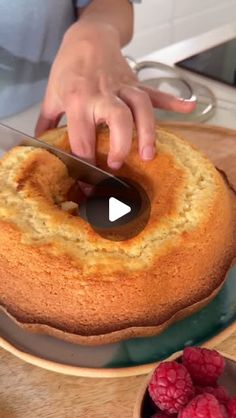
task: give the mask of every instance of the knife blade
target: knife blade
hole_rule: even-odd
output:
[[[109,180],[112,180],[114,185],[129,187],[126,183],[117,177],[99,168],[76,156],[70,154],[31,136],[8,126],[4,124],[0,123],[0,148],[7,151],[16,146],[28,146],[45,149],[53,154],[61,160],[67,167],[70,176],[74,177],[78,180],[91,185],[99,185],[99,183]]]

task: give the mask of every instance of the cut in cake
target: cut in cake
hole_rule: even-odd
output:
[[[138,154],[135,133],[131,152],[124,166],[117,174],[134,180],[143,186],[151,200],[151,214],[146,228],[137,236],[127,241],[115,242],[100,237],[84,220],[73,214],[74,206],[67,202],[69,191],[74,182],[68,175],[65,165],[56,157],[45,150],[28,147],[16,147],[6,154],[0,162],[0,305],[24,327],[36,332],[43,332],[75,342],[87,344],[98,344],[114,342],[127,338],[158,334],[174,321],[193,313],[210,301],[220,289],[233,258],[236,254],[236,236],[235,195],[215,168],[202,154],[182,139],[164,130],[157,130],[157,155],[152,162],[142,162]],[[41,139],[68,151],[69,145],[66,127],[45,132]],[[98,165],[106,170],[106,156],[109,144],[108,130],[102,127],[98,132]]]

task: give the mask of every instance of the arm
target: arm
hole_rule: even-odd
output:
[[[120,43],[122,47],[128,43],[131,39],[133,34],[133,7],[131,3],[127,0],[94,0],[85,8],[78,9],[78,14],[80,18],[80,23],[91,24],[96,24],[100,22],[111,27],[117,31],[120,39]]]
[[[85,8],[79,10],[80,18],[66,32],[52,67],[45,97],[36,129],[36,135],[57,125],[62,115],[66,113],[70,144],[73,153],[95,164],[96,125],[104,121],[109,126],[110,134],[110,145],[107,160],[109,167],[113,169],[119,169],[129,153],[132,141],[133,123],[135,123],[138,134],[138,145],[140,156],[144,161],[154,158],[156,147],[155,123],[152,105],[167,109],[185,112],[192,110],[194,104],[183,102],[172,96],[149,89],[141,85],[125,60],[121,52],[121,45],[125,44],[131,36],[133,23],[133,10],[129,0],[92,0]]]

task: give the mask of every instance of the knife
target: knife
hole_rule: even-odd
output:
[[[59,158],[67,167],[70,176],[74,177],[78,180],[91,185],[98,185],[103,182],[108,180],[112,180],[114,185],[118,186],[129,187],[124,181],[105,171],[95,166],[76,156],[70,154],[57,148],[42,141],[1,123],[0,124],[0,148],[5,151],[8,151],[12,148],[16,146],[29,146],[37,148],[41,148],[45,149],[53,154]]]

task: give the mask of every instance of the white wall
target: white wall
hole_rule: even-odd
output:
[[[175,42],[194,36],[233,21],[236,22],[236,0],[142,0],[142,4],[135,4],[135,35],[133,41],[124,49],[124,53],[128,54],[136,58]]]

